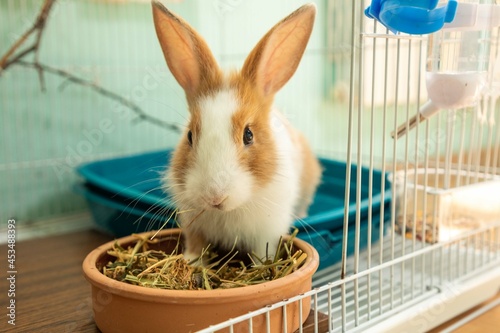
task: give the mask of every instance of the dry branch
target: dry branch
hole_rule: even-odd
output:
[[[11,65],[15,63],[26,55],[32,52],[35,52],[35,61],[38,61],[38,54],[40,46],[41,40],[46,24],[48,18],[51,10],[56,1],[57,0],[45,0],[39,13],[32,27],[25,32],[11,47],[6,53],[0,60],[0,74],[5,70]],[[33,33],[37,33],[36,38],[34,43],[29,47],[20,53],[12,59],[10,59],[14,54],[26,41]]]
[[[33,68],[37,71],[42,92],[45,88],[44,74],[45,72],[63,77],[68,81],[91,89],[101,95],[116,101],[134,112],[138,116],[137,120],[149,122],[166,129],[176,132],[181,132],[180,126],[170,123],[149,115],[136,104],[130,100],[120,95],[102,87],[91,81],[79,77],[67,71],[49,66],[44,64],[39,61],[39,53],[42,38],[50,12],[57,0],[45,0],[34,23],[8,50],[0,59],[0,77],[11,65],[19,65],[24,67]],[[18,51],[27,41],[33,34],[36,34],[34,43],[22,50]],[[29,62],[22,59],[32,53],[34,54],[34,61]]]

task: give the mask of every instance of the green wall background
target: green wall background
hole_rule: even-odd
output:
[[[179,139],[179,134],[159,127],[153,123],[137,121],[136,115],[126,107],[89,89],[50,74],[45,75],[46,90],[42,92],[36,70],[16,65],[0,74],[0,214],[2,227],[10,217],[29,222],[81,212],[87,209],[84,200],[73,191],[74,184],[81,181],[74,172],[74,167],[85,162],[173,147]],[[164,121],[184,126],[187,115],[184,94],[167,69],[154,31],[149,1],[58,0],[46,27],[39,60],[47,65],[68,71],[81,78],[95,83],[134,102],[148,114]],[[409,53],[409,41],[402,40],[398,53],[396,39],[390,39],[387,49],[383,38],[375,43],[367,38],[364,45],[355,44],[354,95],[352,99],[353,155],[359,151],[364,164],[368,164],[372,148],[376,167],[410,158],[410,163],[421,163],[425,149],[432,155],[442,155],[449,146],[452,152],[459,149],[462,125],[467,136],[465,147],[481,147],[491,133],[497,138],[498,128],[479,121],[473,108],[456,111],[444,111],[430,121],[428,139],[425,124],[395,144],[389,135],[395,127],[417,112],[419,103],[426,101],[424,80],[419,75],[425,64],[425,43],[413,42]],[[305,55],[295,75],[276,97],[276,105],[294,125],[304,132],[318,155],[345,160],[348,138],[350,72],[352,27],[351,22],[353,1],[317,0],[318,12],[314,30]],[[179,14],[204,36],[223,68],[239,67],[258,40],[278,21],[307,1],[303,0],[204,0],[164,1],[174,12]],[[0,5],[0,55],[4,54],[17,38],[32,25],[43,0],[1,0]],[[365,19],[363,28],[369,32],[375,29],[372,21]],[[374,48],[377,56],[374,65],[372,53]],[[446,143],[453,133],[453,142]],[[415,151],[420,160],[414,161]]]

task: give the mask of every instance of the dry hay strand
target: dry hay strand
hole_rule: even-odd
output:
[[[299,230],[295,230],[287,241],[280,239],[278,249],[273,257],[259,258],[253,253],[247,254],[250,264],[245,264],[242,260],[234,258],[239,254],[234,248],[224,255],[217,253],[209,247],[203,250],[199,259],[191,263],[186,260],[180,250],[181,238],[177,237],[177,245],[171,253],[165,253],[164,251],[151,249],[151,244],[156,244],[158,239],[151,240],[148,236],[135,235],[137,241],[134,246],[130,246],[125,249],[117,241],[107,253],[115,259],[102,268],[102,273],[106,276],[119,281],[146,287],[173,290],[205,290],[235,288],[263,283],[285,277],[300,268],[307,258],[307,254],[302,251],[293,248],[293,242]]]

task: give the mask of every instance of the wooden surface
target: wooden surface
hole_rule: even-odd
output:
[[[2,283],[1,297],[2,319],[0,331],[5,332],[98,332],[92,318],[92,309],[90,291],[90,286],[83,277],[81,265],[86,255],[94,248],[110,240],[110,237],[90,230],[78,233],[32,240],[16,243],[16,290],[15,294],[16,314],[15,328],[8,324],[5,313],[7,304],[7,292],[5,283],[6,277],[6,270],[3,264],[0,278]],[[7,253],[7,246],[1,245],[0,250],[2,257]]]
[[[452,332],[456,333],[479,333],[500,332],[500,306],[496,306],[490,310],[478,317]],[[438,333],[451,326],[460,320],[481,308],[486,305],[500,299],[500,293],[491,299],[471,309],[447,322],[437,327],[428,333]]]
[[[0,332],[82,332],[95,333],[99,332],[93,322],[90,292],[90,287],[82,275],[81,265],[84,258],[91,250],[113,238],[94,231],[85,231],[77,233],[19,242],[16,245],[16,288],[15,292],[16,310],[16,323],[15,327],[8,324],[6,315],[8,284],[4,282],[7,278],[5,260],[3,259],[0,275],[2,289],[1,294],[2,321],[0,325]],[[459,333],[478,332],[495,332],[500,326],[500,307],[497,307],[458,330]],[[327,326],[327,316],[319,315],[320,332],[324,331]],[[313,331],[310,317],[305,326],[305,332]],[[7,246],[3,244],[0,248],[1,255],[5,258],[7,253]],[[431,332],[437,332],[446,327],[446,324]]]

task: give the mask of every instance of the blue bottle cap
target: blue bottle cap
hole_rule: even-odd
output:
[[[437,5],[439,0],[372,0],[371,5],[365,9],[365,15],[369,17],[377,20],[394,33],[402,32],[410,34],[427,34],[435,32],[441,29],[445,23],[452,22],[455,17],[458,4],[456,0],[449,0],[446,5],[439,7]]]

